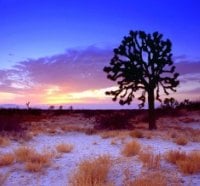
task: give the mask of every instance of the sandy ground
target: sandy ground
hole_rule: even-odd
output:
[[[97,157],[100,155],[109,154],[114,162],[108,176],[108,180],[112,181],[117,186],[122,186],[125,178],[124,173],[128,169],[132,177],[133,178],[140,174],[143,169],[141,161],[139,161],[137,155],[132,157],[124,157],[121,152],[124,145],[132,139],[129,135],[123,135],[126,137],[120,138],[121,137],[115,138],[115,144],[111,144],[113,138],[102,138],[100,134],[87,135],[87,134],[80,132],[61,132],[53,134],[48,134],[42,133],[35,136],[29,141],[26,142],[12,141],[11,144],[5,147],[0,147],[0,154],[11,152],[18,147],[24,145],[34,148],[41,152],[44,149],[51,151],[56,154],[56,145],[63,142],[63,143],[72,144],[74,148],[72,152],[58,155],[55,156],[50,167],[46,168],[41,172],[35,173],[26,172],[23,164],[18,163],[8,166],[0,167],[0,174],[9,175],[2,185],[9,186],[28,186],[26,185],[35,186],[64,186],[69,185],[69,179],[70,177],[76,169],[78,165],[82,160]],[[155,154],[161,154],[161,155],[170,150],[182,150],[186,152],[189,152],[193,150],[200,150],[200,143],[190,141],[184,146],[178,145],[171,140],[162,138],[159,135],[150,139],[145,138],[135,139],[141,144],[142,148],[151,148]],[[190,185],[193,186],[200,186],[200,173],[189,175],[184,175],[183,173],[179,172],[175,165],[173,165],[163,160],[161,165],[163,169],[177,175],[177,176],[180,181],[181,185],[186,186]],[[189,128],[200,129],[200,124],[198,121],[189,123],[185,123],[178,121],[171,125],[181,126],[183,128]],[[167,120],[165,123],[170,121]],[[75,121],[79,122],[80,120]]]

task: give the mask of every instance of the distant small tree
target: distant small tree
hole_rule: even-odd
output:
[[[146,93],[148,96],[149,124],[149,129],[156,129],[155,110],[155,95],[157,100],[161,101],[160,96],[160,88],[162,88],[165,94],[169,94],[168,90],[177,91],[174,89],[178,86],[179,82],[176,78],[180,75],[175,72],[175,66],[173,66],[172,56],[171,49],[171,43],[169,39],[163,40],[163,35],[155,31],[153,34],[147,34],[143,31],[130,31],[129,36],[125,37],[122,41],[120,46],[114,50],[114,55],[110,62],[109,66],[104,67],[104,70],[107,74],[107,78],[113,81],[116,81],[118,85],[118,89],[106,92],[107,95],[113,95],[113,101],[116,101],[118,97],[120,105],[130,104],[135,96],[134,93],[141,90],[141,96],[137,98],[142,102],[139,105],[140,108],[144,107],[146,99]]]
[[[30,108],[30,101],[26,103],[26,106],[29,111]]]
[[[49,110],[54,110],[55,106],[54,105],[50,105],[49,108]]]
[[[165,103],[161,106],[164,108],[168,108],[173,109],[177,108],[177,107],[179,104],[177,100],[176,100],[172,97],[170,98],[165,98],[163,103]]]
[[[63,110],[63,106],[61,104],[58,109],[61,110]]]
[[[72,111],[73,110],[73,106],[69,106],[69,110]]]

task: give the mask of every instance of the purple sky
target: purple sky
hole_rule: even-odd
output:
[[[178,99],[190,98],[191,99],[200,99],[200,57],[199,53],[200,49],[200,39],[199,35],[200,31],[199,21],[200,15],[200,3],[196,0],[191,1],[187,0],[179,1],[156,1],[148,0],[144,1],[122,0],[115,1],[95,0],[76,1],[52,0],[45,0],[41,1],[37,0],[0,0],[0,23],[1,27],[0,38],[0,104],[12,103],[13,104],[24,104],[30,100],[32,105],[45,104],[61,104],[78,105],[84,109],[84,104],[97,108],[107,107],[112,108],[122,108],[116,103],[112,103],[111,98],[104,95],[105,91],[116,85],[105,78],[107,75],[102,72],[102,68],[109,63],[109,61],[113,54],[112,50],[119,45],[123,37],[128,34],[129,30],[143,30],[147,32],[159,31],[164,34],[164,38],[168,38],[172,41],[173,45],[172,51],[177,68],[177,71],[181,73],[180,79],[181,83],[176,94],[170,94]]]

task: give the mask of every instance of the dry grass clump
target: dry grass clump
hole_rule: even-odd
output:
[[[185,152],[173,151],[169,151],[166,155],[166,159],[170,162],[177,165],[181,171],[182,172],[186,174],[191,174],[195,173],[200,172],[200,151],[193,151],[187,154]]]
[[[42,168],[47,166],[50,165],[50,162],[53,156],[52,153],[44,151],[45,152],[39,153],[34,150],[36,149],[32,149],[28,147],[24,146],[23,147],[19,147],[19,148],[15,150],[15,153],[17,161],[26,163],[25,164],[25,168],[27,171],[36,172],[41,170]]]
[[[108,155],[104,155],[97,158],[90,160],[85,160],[80,163],[78,167],[78,169],[72,177],[71,180],[71,185],[74,186],[104,186],[108,185],[107,181],[106,183],[107,175],[111,166],[111,160],[109,156]]]
[[[139,130],[134,130],[130,132],[129,135],[134,138],[143,138],[144,137],[142,132]]]
[[[175,164],[179,161],[181,160],[185,160],[186,158],[186,154],[187,153],[176,150],[170,150],[172,151],[168,151],[165,155],[165,159],[171,163]]]
[[[29,160],[31,156],[31,155],[35,153],[35,150],[31,148],[26,146],[21,146],[23,147],[19,147],[19,148],[15,150],[16,160],[20,162],[25,162]]]
[[[141,149],[141,145],[136,141],[132,141],[130,142],[125,145],[123,150],[122,153],[123,154],[128,157],[133,156],[139,153],[140,149]]]
[[[4,147],[10,144],[10,140],[8,138],[4,137],[0,137],[0,147]]]
[[[49,166],[52,158],[52,154],[48,152],[40,153],[35,152],[35,153],[31,155],[29,159],[25,164],[25,169],[28,171],[33,172],[37,172],[41,170],[43,168]]]
[[[119,135],[119,131],[115,130],[110,130],[112,131],[104,131],[100,133],[101,138],[105,139],[110,138],[117,137]]]
[[[149,150],[145,150],[147,151],[141,151],[139,154],[139,159],[143,162],[143,166],[149,169],[158,169],[160,168],[160,164],[161,156],[160,154],[157,155],[153,154],[153,152]]]
[[[166,176],[162,173],[158,171],[157,172],[151,173],[147,174],[149,173],[144,173],[135,178],[135,180],[127,182],[125,185],[128,186],[167,186],[167,180]]]
[[[112,139],[110,143],[112,145],[117,145],[117,139]]]
[[[80,132],[85,132],[85,129],[81,128],[80,126],[70,125],[63,125],[62,127],[61,125],[61,130],[63,130],[65,132],[71,132],[75,131]]]
[[[183,146],[187,144],[188,142],[187,138],[183,136],[180,136],[174,140],[175,143],[179,145],[182,145]]]
[[[61,153],[68,153],[72,151],[73,147],[74,146],[70,144],[60,143],[62,144],[58,144],[56,147],[56,150]]]
[[[178,166],[181,171],[186,174],[191,174],[195,173],[200,172],[200,151],[193,151],[195,152],[191,152],[188,154],[187,155],[185,160],[179,160],[177,163]]]
[[[8,154],[4,154],[0,156],[0,166],[5,166],[13,164],[13,163],[15,159],[15,157],[13,153],[6,153]]]

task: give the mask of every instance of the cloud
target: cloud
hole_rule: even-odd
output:
[[[25,74],[29,81],[35,84],[46,85],[60,85],[66,91],[81,91],[86,90],[92,87],[95,89],[105,87],[111,85],[106,79],[106,75],[103,71],[103,67],[108,63],[110,59],[112,54],[110,50],[103,49],[99,49],[94,47],[90,47],[84,50],[69,50],[64,54],[57,55],[49,57],[42,58],[34,60],[35,59],[30,59],[19,63],[14,67],[19,76],[21,77]]]
[[[29,59],[17,63],[12,69],[0,70],[0,93],[10,100],[23,103],[29,101],[37,103],[51,103],[74,102],[74,103],[81,102],[97,102],[101,103],[111,101],[111,99],[104,96],[105,89],[117,84],[106,79],[106,75],[103,71],[103,67],[108,64],[113,54],[111,49],[97,48],[92,46],[85,49],[71,49],[66,51],[65,53],[37,59]],[[181,82],[178,90],[179,94],[193,91],[197,94],[200,93],[200,61],[188,61],[185,56],[179,56],[174,58],[177,69],[175,70],[181,74],[179,78]]]
[[[183,59],[185,60],[180,60],[179,62],[175,64],[176,66],[177,72],[178,72],[182,75],[192,73],[200,73],[200,61],[191,61],[187,60]]]

